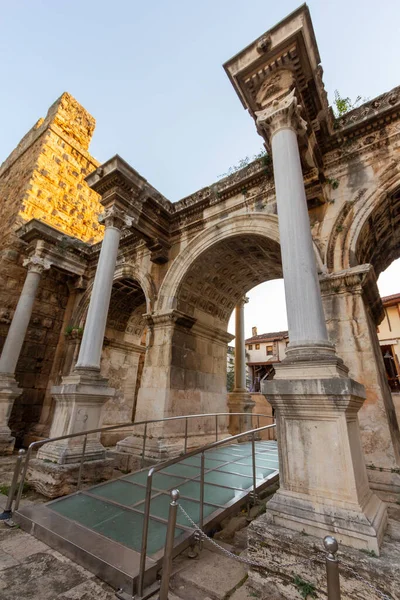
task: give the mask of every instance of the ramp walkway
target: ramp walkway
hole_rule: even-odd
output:
[[[18,510],[13,518],[21,527],[91,571],[106,582],[128,594],[126,597],[144,598],[144,587],[154,582],[161,567],[165,544],[171,489],[178,489],[180,493],[180,504],[192,519],[207,532],[214,528],[219,522],[245,502],[246,497],[276,481],[279,472],[277,441],[257,441],[258,432],[275,426],[271,425],[214,443],[165,462],[77,492],[42,505],[28,506]],[[193,530],[183,514],[179,512],[175,535],[174,554],[181,552],[193,539]]]

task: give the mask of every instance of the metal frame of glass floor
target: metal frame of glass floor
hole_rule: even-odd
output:
[[[87,568],[114,587],[130,591],[139,572],[140,557],[145,509],[146,484],[149,469],[139,471],[50,502],[44,505],[24,507],[15,514],[16,521],[26,530]],[[203,527],[208,531],[243,502],[253,488],[252,443],[231,444],[205,451]],[[169,491],[175,488],[180,492],[180,504],[198,525],[200,517],[200,455],[195,455],[181,460],[154,473],[150,506],[150,516],[147,543],[146,577],[148,584],[154,579],[160,567],[165,543],[170,498]],[[255,441],[256,491],[276,481],[279,473],[277,441]],[[189,543],[193,530],[183,514],[179,511],[175,534],[175,553],[180,552]]]

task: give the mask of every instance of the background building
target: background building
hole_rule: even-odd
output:
[[[260,382],[264,377],[271,378],[274,373],[274,364],[281,362],[286,357],[286,347],[289,342],[288,332],[286,331],[258,334],[257,327],[252,327],[252,337],[245,340],[247,364],[250,381],[250,390],[256,392],[260,391]]]
[[[392,392],[400,393],[400,365],[399,361],[400,355],[400,293],[381,298],[382,300],[385,313],[385,317],[377,329],[378,337],[382,352],[389,384]]]

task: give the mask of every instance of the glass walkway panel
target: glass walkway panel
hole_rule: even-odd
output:
[[[137,574],[142,543],[142,532],[145,515],[145,503],[148,468],[50,502],[45,505],[21,509],[18,514],[23,527],[24,520],[29,522],[35,535],[82,564],[116,587],[131,588]],[[243,502],[253,488],[252,444],[246,442],[239,444],[228,444],[205,452],[203,521],[205,530],[216,524]],[[147,542],[147,558],[146,569],[159,568],[165,542],[171,489],[178,489],[180,493],[179,503],[197,525],[200,521],[201,454],[184,458],[178,462],[154,473],[153,478]],[[276,480],[279,472],[277,445],[276,441],[256,441],[255,445],[256,479],[257,490]],[[189,543],[193,530],[183,513],[179,511],[175,535],[177,552]],[[96,556],[100,565],[94,564]]]

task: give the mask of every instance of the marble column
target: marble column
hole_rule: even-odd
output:
[[[348,370],[328,339],[314,254],[297,136],[306,134],[306,124],[300,115],[300,109],[294,91],[257,114],[257,126],[265,135],[271,147],[273,162],[290,342],[285,360],[277,366],[274,380],[264,382],[262,391],[275,409],[280,460],[280,488],[268,504],[266,519],[272,528],[281,526],[321,537],[333,532],[343,544],[379,553],[387,518],[385,505],[369,488],[359,429],[357,414],[365,399],[364,387],[348,377]]]
[[[8,422],[15,398],[23,392],[18,387],[15,377],[15,372],[22,347],[31,316],[41,276],[44,270],[50,269],[51,263],[38,256],[34,255],[24,261],[23,265],[28,267],[28,271],[24,285],[9,329],[0,360],[0,453],[12,453],[15,441],[8,426]]]
[[[119,244],[122,230],[132,224],[132,220],[116,206],[111,206],[100,216],[99,221],[105,224],[105,232],[97,267],[79,354],[77,363],[71,374],[63,378],[60,386],[54,387],[52,391],[56,404],[54,416],[49,437],[56,437],[101,427],[102,410],[106,401],[114,396],[115,390],[108,387],[108,381],[100,375],[100,362]],[[83,436],[51,443],[44,445],[39,452],[37,457],[62,464],[76,463],[82,455]],[[100,460],[105,458],[105,450],[99,440],[98,433],[88,436],[85,454],[88,460]]]
[[[248,302],[248,298],[244,297],[238,303],[235,308],[235,352],[234,375],[234,392],[247,392],[246,383],[246,370],[245,347],[245,334],[244,311],[244,304]]]
[[[233,434],[252,428],[252,419],[251,414],[255,404],[246,388],[246,368],[245,345],[244,306],[249,300],[244,296],[238,303],[235,308],[235,355],[234,378],[234,388],[232,392],[228,394],[228,405],[230,413],[240,412],[249,414],[240,418],[234,416],[230,417],[229,432]]]

